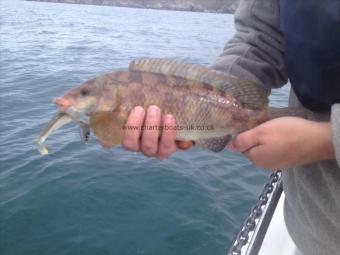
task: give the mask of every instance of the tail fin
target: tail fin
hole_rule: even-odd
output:
[[[296,117],[307,118],[308,116],[309,111],[305,109],[296,107],[291,107],[279,108],[269,107],[268,110],[268,118],[271,119],[288,116]]]

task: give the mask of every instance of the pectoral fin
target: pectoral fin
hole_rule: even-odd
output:
[[[233,137],[230,135],[225,135],[227,136],[213,138],[203,139],[195,141],[195,146],[208,149],[215,152],[219,152],[223,150],[231,139]]]
[[[84,123],[80,123],[79,125],[80,129],[80,136],[83,143],[87,144],[89,139],[90,133],[90,129],[89,125],[88,125]]]
[[[109,147],[114,147],[120,144],[121,142],[123,122],[118,112],[101,112],[95,114],[90,117],[90,126],[93,133],[107,149]]]

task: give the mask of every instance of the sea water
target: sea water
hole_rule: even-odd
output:
[[[59,4],[10,0],[1,0],[0,55],[1,60],[0,77],[0,255],[72,254],[163,255],[205,255],[209,254],[220,255],[225,253],[255,201],[269,173],[256,168],[242,156],[226,151],[218,153],[197,149],[176,153],[169,160],[161,161],[119,148],[103,150],[93,136],[87,146],[81,143],[77,126],[70,125],[54,133],[46,142],[51,154],[41,157],[33,142],[44,125],[57,111],[51,100],[71,87],[99,74],[127,67],[130,60],[140,57],[163,57],[180,59],[193,64],[210,65],[223,50],[223,45],[234,34],[233,15],[149,10],[83,5]],[[286,105],[288,89],[274,92],[272,103],[278,105]]]

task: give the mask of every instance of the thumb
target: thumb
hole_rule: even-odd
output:
[[[232,141],[230,141],[227,147],[230,151],[238,152],[243,153],[256,146],[260,143],[259,142],[258,138],[254,129],[253,129],[246,131],[237,135]]]
[[[192,147],[193,144],[192,141],[176,141],[176,144],[177,148],[181,149],[182,150],[186,150]]]

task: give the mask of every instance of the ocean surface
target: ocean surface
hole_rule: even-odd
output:
[[[88,145],[81,144],[77,127],[70,125],[55,132],[46,142],[51,154],[41,157],[34,144],[34,140],[44,125],[57,111],[51,100],[71,87],[99,74],[126,67],[130,60],[139,57],[164,57],[180,59],[191,63],[210,65],[221,52],[224,44],[234,33],[233,15],[148,10],[97,6],[43,3],[14,0],[1,0],[0,55],[0,237],[0,255],[70,254],[75,255],[97,254],[134,255],[140,254],[153,255],[190,255],[225,254],[237,232],[255,201],[269,173],[253,166],[243,157],[226,151],[217,153],[196,149],[177,153],[166,161],[160,161],[118,148],[107,150],[102,149],[93,136]],[[274,91],[271,101],[273,105],[286,105],[288,89]]]

